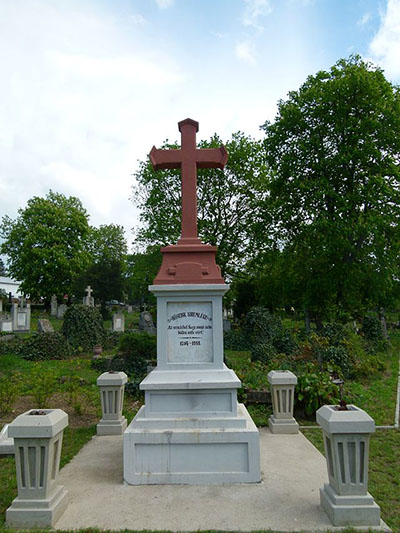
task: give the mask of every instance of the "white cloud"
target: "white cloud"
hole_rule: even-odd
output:
[[[156,0],[156,2],[159,8],[161,9],[165,9],[169,8],[174,4],[174,0]]]
[[[142,25],[146,24],[147,21],[146,20],[141,14],[133,14],[135,15],[131,15],[130,17],[132,21],[135,25]]]
[[[400,80],[400,0],[388,0],[386,10],[381,17],[381,24],[377,33],[374,37],[370,45],[369,50],[373,60],[383,67],[387,75],[394,80]]]
[[[251,65],[256,64],[256,60],[253,42],[249,41],[243,41],[236,44],[235,51],[237,58]]]
[[[272,8],[269,0],[244,0],[246,5],[242,19],[242,23],[243,25],[252,27],[257,30],[262,31],[264,27],[259,23],[259,19],[266,16],[272,12]]]
[[[365,26],[371,19],[371,14],[368,12],[367,12],[358,20],[357,24],[360,26]]]

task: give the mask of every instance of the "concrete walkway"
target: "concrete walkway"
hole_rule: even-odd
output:
[[[75,529],[93,527],[112,530],[131,529],[186,531],[209,530],[239,531],[264,530],[318,532],[341,529],[331,527],[328,517],[319,505],[319,489],[327,479],[325,459],[313,445],[300,433],[296,435],[274,435],[263,428],[260,432],[262,481],[258,484],[237,484],[204,486],[170,485],[128,486],[123,484],[122,455],[122,437],[94,437],[60,473],[60,482],[68,490],[70,502],[68,508],[56,525],[56,529]],[[382,522],[381,531],[389,531]]]

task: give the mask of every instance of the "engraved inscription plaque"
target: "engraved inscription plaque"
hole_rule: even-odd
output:
[[[212,308],[211,302],[169,302],[167,305],[167,358],[168,362],[177,363],[204,363],[213,361]]]

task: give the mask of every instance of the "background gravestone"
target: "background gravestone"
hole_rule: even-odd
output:
[[[139,329],[149,334],[154,335],[156,334],[156,329],[151,315],[149,311],[144,311],[140,314],[139,323]]]
[[[94,297],[92,296],[91,295],[93,291],[89,285],[85,290],[86,293],[87,291],[87,295],[83,298],[83,305],[87,306],[94,307]]]
[[[38,322],[37,331],[41,333],[49,333],[54,332],[54,329],[52,325],[48,319],[39,319]]]
[[[58,304],[56,295],[53,294],[51,298],[51,316],[57,316]]]
[[[11,317],[10,317],[6,315],[2,315],[4,316],[0,316],[0,332],[12,332],[13,330],[13,323]]]
[[[223,331],[226,332],[232,331],[231,330],[231,321],[229,319],[225,318],[223,320]]]
[[[3,302],[1,298],[0,300],[0,313],[2,313],[3,309]]]
[[[13,300],[11,314],[13,331],[19,331],[23,332],[30,331],[30,324],[31,314],[30,303],[21,298],[20,302],[17,300]]]
[[[65,304],[61,304],[58,308],[57,312],[57,316],[59,319],[64,317],[64,315],[67,309],[67,305]]]
[[[124,332],[125,328],[125,317],[123,313],[115,313],[112,317],[112,331],[117,331]]]

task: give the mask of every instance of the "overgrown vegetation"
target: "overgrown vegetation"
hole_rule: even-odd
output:
[[[79,305],[72,305],[66,311],[62,328],[62,332],[72,346],[80,352],[90,350],[97,344],[102,344],[105,334],[102,317],[98,309],[94,307]]]

